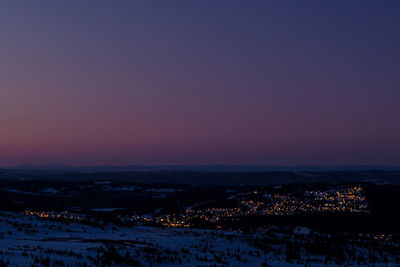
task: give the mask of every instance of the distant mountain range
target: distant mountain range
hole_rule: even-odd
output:
[[[277,166],[241,166],[219,165],[185,166],[98,166],[78,167],[53,164],[51,165],[21,165],[0,169],[0,180],[52,180],[75,181],[94,181],[101,180],[125,181],[141,183],[158,183],[204,185],[266,185],[277,184],[310,183],[365,182],[379,184],[393,184],[400,185],[400,167],[396,166],[295,166],[291,167]]]

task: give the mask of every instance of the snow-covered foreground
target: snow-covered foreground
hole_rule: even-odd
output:
[[[193,266],[260,266],[264,261],[265,255],[261,250],[251,246],[242,234],[223,231],[188,229],[175,229],[144,227],[123,228],[110,225],[106,226],[90,226],[77,223],[71,223],[67,224],[51,221],[33,216],[27,216],[21,213],[3,213],[0,219],[0,258],[3,262],[12,266],[68,266],[118,265],[118,263],[127,266],[172,266],[176,265]]]
[[[259,239],[255,239],[255,235],[248,235],[226,231],[144,227],[122,227],[111,224],[105,225],[88,225],[76,222],[59,222],[20,213],[1,213],[0,218],[0,266],[179,266],[304,266],[304,262],[298,264],[286,262],[285,250],[274,249],[267,251],[254,240],[265,240],[265,236],[258,236]],[[322,264],[321,258],[312,257],[307,266],[334,266],[334,264]],[[309,234],[307,229],[298,229],[293,233],[299,237]],[[274,232],[275,240],[284,240],[287,236]],[[267,241],[272,244],[270,248],[283,247],[280,243]]]

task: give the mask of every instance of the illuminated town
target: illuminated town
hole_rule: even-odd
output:
[[[202,223],[206,223],[214,228],[222,228],[221,222],[227,222],[236,220],[241,217],[248,216],[277,216],[305,214],[343,213],[354,214],[368,214],[369,210],[363,188],[360,186],[354,186],[350,187],[337,188],[324,191],[318,190],[306,190],[299,192],[295,192],[279,193],[275,192],[269,193],[266,191],[258,190],[242,193],[233,194],[228,198],[236,204],[228,207],[219,207],[198,202],[197,207],[192,207],[179,211],[168,213],[126,216],[118,215],[117,218],[122,223],[129,223],[135,225],[157,225],[167,227],[182,227],[186,228],[195,227]],[[25,215],[47,219],[86,223],[90,222],[89,216],[84,216],[78,213],[73,213],[66,211],[58,212],[34,211],[26,210]]]
[[[201,221],[211,223],[216,223],[220,221],[229,219],[233,220],[238,217],[245,216],[257,216],[286,215],[305,214],[328,213],[350,213],[365,214],[369,213],[368,206],[363,188],[359,186],[323,191],[306,191],[301,195],[293,193],[281,194],[276,193],[270,194],[266,192],[254,191],[247,194],[240,194],[231,196],[237,201],[237,207],[218,207],[188,208],[181,213],[165,214],[158,216],[134,216],[133,219],[140,224],[154,223],[168,227],[191,227],[194,221]]]

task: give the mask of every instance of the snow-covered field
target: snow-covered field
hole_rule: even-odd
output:
[[[14,213],[9,212],[0,214],[0,266],[304,266],[304,262],[290,263],[286,262],[285,251],[282,244],[270,241],[272,250],[267,251],[254,240],[265,240],[268,234],[261,233],[249,235],[227,231],[146,227],[123,227],[110,224],[104,225],[100,224],[90,225],[77,222],[59,222],[22,213]],[[335,263],[322,264],[321,257],[309,255],[308,266],[335,266]],[[310,231],[306,228],[298,228],[293,231],[295,239],[309,235]],[[275,240],[287,240],[294,238],[281,233],[274,233]],[[395,266],[397,265],[388,263],[383,266]],[[356,262],[348,264],[357,266]]]
[[[0,259],[11,266],[71,266],[117,265],[119,263],[127,265],[148,266],[172,266],[176,265],[193,266],[262,266],[265,256],[262,251],[250,245],[244,236],[238,233],[209,230],[156,228],[150,227],[118,227],[110,225],[106,226],[92,226],[75,223],[66,224],[32,216],[27,216],[22,213],[3,213],[0,219]]]

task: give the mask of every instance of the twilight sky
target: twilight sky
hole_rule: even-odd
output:
[[[400,164],[400,1],[173,1],[10,1],[0,2],[0,165],[62,163],[74,165],[130,164],[248,164],[283,165]]]

